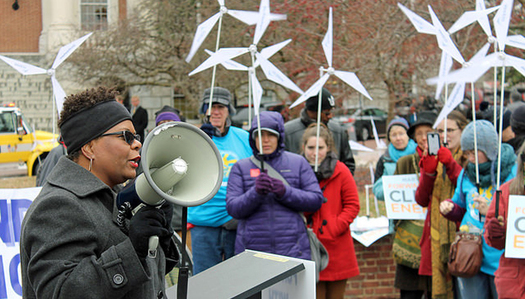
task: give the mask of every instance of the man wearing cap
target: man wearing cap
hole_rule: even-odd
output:
[[[327,89],[323,88],[322,90],[321,109],[321,120],[329,129],[333,136],[335,145],[338,150],[337,154],[340,161],[344,163],[350,170],[353,173],[355,169],[355,162],[349,143],[347,132],[337,124],[329,120],[333,117],[332,111],[335,106],[335,102],[333,97]],[[301,149],[301,138],[306,128],[312,123],[317,122],[318,108],[318,95],[315,95],[307,99],[305,107],[300,113],[300,117],[289,121],[285,125],[285,144],[286,150],[296,153],[300,153]]]
[[[191,230],[193,265],[193,275],[203,271],[233,256],[234,251],[237,221],[230,216],[226,209],[226,193],[228,180],[232,166],[239,160],[251,156],[252,152],[249,142],[249,134],[244,130],[231,126],[230,115],[234,114],[235,110],[231,102],[233,98],[227,89],[219,87],[213,87],[212,106],[208,117],[208,112],[210,100],[210,89],[206,89],[203,96],[200,113],[205,115],[205,122],[200,128],[210,136],[217,147],[222,157],[224,168],[223,182],[217,194],[209,201],[201,205],[188,208],[188,222],[193,226]]]

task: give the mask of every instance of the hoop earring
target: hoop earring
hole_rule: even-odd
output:
[[[92,172],[91,171],[92,167],[92,163],[93,159],[91,157],[90,159],[88,171]]]

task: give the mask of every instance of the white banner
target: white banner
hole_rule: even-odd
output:
[[[0,236],[1,240],[0,249],[0,258],[2,266],[0,273],[0,298],[22,298],[21,276],[20,269],[20,252],[19,250],[21,227],[22,220],[28,208],[36,196],[40,193],[41,187],[36,188],[14,189],[0,189]]]
[[[407,174],[409,175],[404,175],[382,176],[386,210],[388,219],[401,219],[424,220],[426,217],[427,209],[420,206],[415,200],[415,193],[419,183],[418,178],[416,174]]]
[[[508,206],[508,213],[506,237],[505,250],[505,257],[510,258],[525,258],[525,196],[511,195],[510,194]]]

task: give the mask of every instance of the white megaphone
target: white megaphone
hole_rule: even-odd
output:
[[[137,196],[142,203],[152,206],[160,206],[165,200],[185,207],[201,205],[211,199],[218,191],[222,183],[223,175],[223,166],[221,156],[216,146],[209,136],[193,125],[182,122],[168,122],[155,127],[147,136],[142,147],[141,165],[144,172],[138,176],[130,188],[125,188],[119,195],[118,202],[138,200],[133,198]],[[136,192],[136,196],[128,195]],[[138,205],[132,204],[134,208]]]

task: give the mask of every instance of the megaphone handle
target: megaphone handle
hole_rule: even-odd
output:
[[[182,227],[181,225],[182,231],[182,245],[181,252],[183,252],[181,258],[181,267],[179,267],[179,273],[177,287],[177,298],[182,299],[186,299],[188,290],[189,269],[186,265],[186,254],[182,251],[185,251],[186,244],[187,226],[187,207],[183,206],[182,209]]]
[[[157,236],[152,236],[149,238],[148,251],[148,257],[152,258],[156,258],[158,245],[159,245],[159,237]]]

